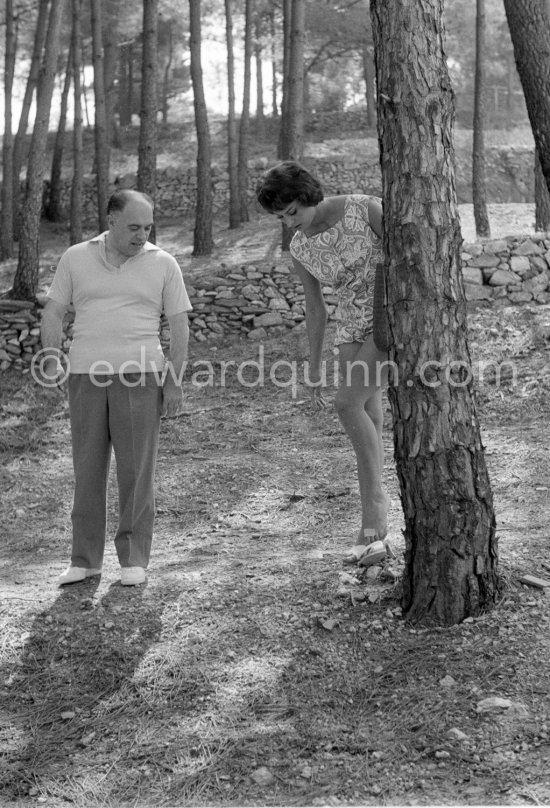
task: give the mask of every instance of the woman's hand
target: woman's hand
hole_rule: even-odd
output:
[[[324,409],[329,405],[323,394],[323,388],[321,382],[317,383],[318,384],[310,383],[309,388],[312,406],[316,410]]]

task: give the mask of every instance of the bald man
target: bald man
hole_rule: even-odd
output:
[[[186,366],[189,330],[187,313],[191,307],[180,269],[174,257],[147,240],[153,226],[153,203],[150,197],[134,190],[119,190],[110,197],[107,210],[109,230],[90,240],[72,246],[60,257],[42,317],[43,375],[49,380],[61,378],[64,369],[60,361],[63,320],[69,304],[75,308],[74,332],[68,358],[68,391],[75,486],[72,513],[72,553],[69,567],[59,578],[59,586],[74,584],[101,573],[106,537],[107,490],[111,450],[115,453],[119,500],[118,527],[114,540],[121,571],[121,585],[131,586],[144,583],[152,545],[154,516],[154,481],[161,415],[174,416],[182,407],[182,377]],[[166,314],[170,329],[169,360],[165,357],[159,340],[161,314]]]

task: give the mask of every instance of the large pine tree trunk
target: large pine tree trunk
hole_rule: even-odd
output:
[[[490,237],[490,226],[487,208],[486,193],[486,174],[484,140],[485,112],[485,42],[486,20],[484,0],[477,0],[476,27],[476,57],[474,103],[473,136],[472,185],[474,216],[477,237]]]
[[[545,232],[550,229],[550,193],[545,181],[541,166],[537,147],[535,147],[535,165],[534,169],[535,183],[535,230]]]
[[[105,89],[104,80],[104,62],[102,28],[102,11],[101,0],[90,0],[92,39],[92,54],[94,81],[94,118],[95,168],[97,192],[98,218],[99,231],[104,231],[108,228],[107,215],[107,206],[109,191],[110,146],[107,119]]]
[[[378,92],[378,124],[382,173],[386,264],[388,279],[388,312],[392,337],[393,383],[388,390],[394,419],[394,447],[405,520],[406,562],[403,585],[403,610],[405,618],[416,623],[452,625],[494,603],[499,585],[494,511],[472,386],[470,357],[467,342],[466,305],[460,267],[461,237],[455,187],[453,133],[454,102],[442,48],[442,0],[371,0]]]
[[[232,4],[232,0],[225,0],[226,26],[227,65],[228,85],[228,108],[227,131],[228,164],[229,184],[229,227],[233,229],[239,227],[241,223],[239,190],[238,181],[238,146],[236,117],[235,94],[234,49]]]
[[[71,41],[73,57],[74,116],[73,131],[73,172],[71,188],[70,237],[70,244],[82,242],[83,232],[82,226],[83,206],[83,177],[84,173],[83,158],[81,79],[82,57],[81,29],[80,24],[82,9],[82,0],[72,0],[72,37]]]
[[[531,126],[538,151],[542,170],[547,186],[550,191],[550,94],[548,90],[550,86],[550,3],[545,0],[504,0],[504,4],[513,45],[517,69],[522,85]]]
[[[20,243],[18,264],[13,284],[12,297],[24,300],[34,300],[36,296],[39,270],[39,232],[42,204],[45,160],[50,112],[59,47],[61,26],[65,0],[52,0],[47,30],[43,61],[37,87],[36,113],[28,160],[25,194],[22,209]]]
[[[158,60],[157,52],[158,6],[158,0],[144,0],[143,5],[142,86],[141,91],[140,124],[138,151],[138,189],[150,195],[154,201],[156,194],[156,165],[157,111],[157,82]],[[148,239],[154,243],[156,237],[153,229]]]
[[[195,118],[198,145],[197,152],[197,200],[194,233],[194,244],[193,255],[211,255],[214,246],[212,237],[213,213],[211,160],[211,142],[203,83],[203,75],[201,59],[201,0],[189,0],[190,14],[190,68],[193,90]]]
[[[0,223],[0,260],[4,260],[12,257],[14,249],[13,236],[14,210],[13,181],[13,144],[12,121],[12,96],[16,50],[16,33],[13,4],[12,0],[6,0],[5,13],[5,24],[6,28],[5,41],[4,88],[4,133],[2,145],[2,164],[3,168],[2,181]]]

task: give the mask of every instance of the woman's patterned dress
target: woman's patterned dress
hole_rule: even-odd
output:
[[[296,232],[290,245],[290,254],[324,285],[332,285],[338,300],[337,314],[338,320],[335,344],[364,341],[373,332],[373,295],[376,264],[383,261],[383,248],[382,241],[369,225],[368,208],[369,200],[377,198],[356,194],[346,196],[343,217],[335,224],[324,231],[309,237],[300,230]]]

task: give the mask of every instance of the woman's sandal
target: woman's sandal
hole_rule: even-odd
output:
[[[358,564],[363,567],[369,567],[381,562],[387,557],[386,543],[380,540],[376,540],[368,544],[359,544],[354,546],[349,550],[344,559],[344,563],[351,564]],[[369,530],[365,529],[362,534],[366,537],[374,537],[376,534],[374,530]]]

